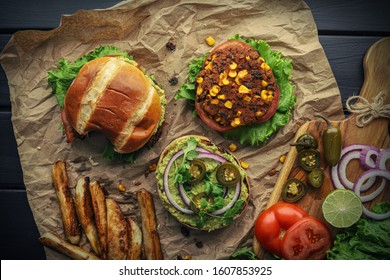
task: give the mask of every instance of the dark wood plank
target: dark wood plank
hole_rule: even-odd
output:
[[[9,107],[10,105],[9,92],[7,79],[5,73],[3,69],[0,64],[0,108]],[[0,52],[3,50],[7,43],[11,38],[11,35],[0,34]]]
[[[7,189],[24,190],[23,175],[21,167],[12,125],[11,120],[11,112],[0,112],[0,125],[1,129],[0,146],[0,190],[5,188]]]
[[[388,0],[374,0],[368,1],[362,0],[358,1],[354,0],[305,0],[311,10],[320,34],[329,34],[333,33],[346,34],[370,34],[383,36],[382,32],[388,35],[390,34],[390,18],[388,14],[390,3]]]
[[[338,85],[339,86],[341,98],[344,106],[348,97],[359,94],[364,79],[363,64],[363,59],[365,54],[369,47],[382,38],[373,36],[374,37],[342,36],[319,36],[320,40],[325,52]]]
[[[0,190],[0,222],[2,226],[2,230],[0,230],[0,260],[21,260],[46,259],[43,247],[38,240],[39,236],[39,233],[33,218],[31,210],[28,204],[25,191],[18,191]]]

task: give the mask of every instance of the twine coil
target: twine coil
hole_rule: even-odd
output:
[[[356,125],[359,127],[363,127],[367,125],[372,121],[377,118],[383,117],[389,119],[390,117],[390,104],[384,104],[385,97],[389,94],[381,90],[374,98],[372,103],[363,97],[359,96],[355,96],[349,97],[346,103],[347,110],[352,113],[356,113]],[[361,102],[355,102],[359,100]]]

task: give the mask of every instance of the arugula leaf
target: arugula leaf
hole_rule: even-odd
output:
[[[280,98],[277,110],[274,116],[269,120],[261,124],[252,125],[238,128],[224,133],[224,137],[236,139],[242,144],[257,145],[268,140],[279,128],[286,125],[291,117],[291,112],[296,102],[296,97],[294,94],[295,86],[291,81],[291,75],[293,68],[291,59],[282,56],[281,52],[271,50],[269,45],[264,40],[257,40],[250,38],[245,38],[237,34],[228,39],[239,40],[245,42],[257,50],[271,67],[280,90]],[[189,64],[188,83],[183,83],[174,98],[177,99],[183,98],[187,100],[190,105],[194,105],[196,95],[195,82],[197,76],[202,69],[202,65],[208,54],[208,53],[202,57],[191,60]]]

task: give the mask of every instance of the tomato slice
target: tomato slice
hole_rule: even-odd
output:
[[[285,232],[297,222],[304,217],[308,215],[303,209],[296,205],[292,203],[282,202],[278,202],[267,209],[260,214],[256,220],[254,232],[255,236],[260,243],[262,247],[271,252],[279,256],[281,255],[281,242]]]
[[[332,237],[329,228],[319,220],[311,216],[306,216],[297,222],[286,231],[281,242],[281,256],[286,259],[303,260],[312,259],[317,260],[326,258],[326,251],[332,247]]]

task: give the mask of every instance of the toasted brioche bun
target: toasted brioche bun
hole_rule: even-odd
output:
[[[163,113],[161,99],[152,81],[134,64],[125,59],[118,57],[101,57],[88,62],[82,67],[77,76],[69,88],[65,97],[62,118],[66,129],[68,125],[82,137],[92,131],[101,131],[112,143],[118,153],[129,153],[137,150],[144,146],[156,131]],[[67,133],[68,141],[72,142],[72,138]]]

